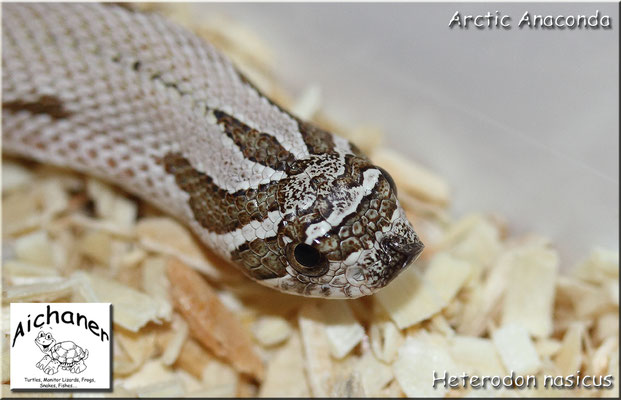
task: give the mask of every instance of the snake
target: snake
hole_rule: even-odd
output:
[[[51,4],[15,3],[2,6],[2,136],[4,153],[75,170],[109,182],[149,202],[188,226],[206,246],[237,267],[246,275],[261,284],[286,293],[312,297],[355,298],[371,294],[387,285],[416,259],[424,247],[399,202],[394,179],[349,141],[299,118],[264,95],[212,44],[156,13],[140,12],[115,4]]]

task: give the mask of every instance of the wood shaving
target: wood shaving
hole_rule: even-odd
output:
[[[163,257],[149,257],[142,264],[142,289],[157,303],[158,315],[164,316],[164,319],[168,319],[172,312],[172,302],[170,296],[170,284],[166,273],[167,263],[167,259]],[[180,329],[184,329],[182,320],[176,319],[172,323]]]
[[[173,219],[165,217],[155,217],[151,218],[145,218],[138,222],[136,226],[136,234],[141,245],[147,250],[162,254],[175,256],[187,264],[199,270],[209,276],[215,279],[221,279],[222,275],[222,271],[213,266],[205,256],[203,251],[198,243],[192,236],[188,230]]]
[[[311,394],[315,397],[328,397],[332,384],[332,373],[333,361],[330,354],[331,353],[329,340],[326,334],[324,324],[320,322],[322,318],[318,305],[313,302],[309,302],[300,309],[298,316],[298,322],[303,344],[306,362],[306,368]]]
[[[267,347],[279,344],[287,340],[291,334],[291,327],[287,320],[278,316],[261,316],[253,323],[252,331],[255,338],[260,344]]]
[[[239,322],[220,301],[216,293],[196,271],[176,259],[171,259],[167,268],[169,278],[171,282],[171,293],[175,307],[188,323],[192,336],[198,341],[217,355],[230,361],[240,372],[249,374],[260,380],[263,375],[263,364],[253,349],[252,343],[248,333]]]
[[[505,326],[494,331],[492,339],[501,358],[505,367],[509,371],[513,371],[517,374],[529,374],[536,373],[541,367],[541,361],[534,345],[528,333],[527,329],[520,325],[512,323]]]
[[[394,378],[394,374],[390,365],[379,360],[375,356],[372,352],[367,351],[359,360],[355,367],[356,372],[360,378],[360,382],[365,396],[374,397],[381,397],[383,393],[382,392]]]
[[[156,338],[154,332],[145,330],[144,334],[130,331],[117,326],[115,332],[115,348],[114,357],[115,365],[118,361],[122,363],[121,368],[116,368],[116,375],[126,376],[140,369],[150,358],[155,353],[156,347]]]
[[[388,363],[393,362],[397,354],[398,350],[402,344],[404,339],[401,330],[391,321],[386,317],[379,315],[371,323],[369,330],[371,348],[376,358],[381,361]]]
[[[278,349],[270,361],[267,368],[265,379],[258,394],[262,397],[310,397],[310,391],[305,374],[305,369],[306,363],[304,358],[302,345],[298,334],[293,334],[289,339],[285,345]]]
[[[53,265],[53,251],[47,232],[43,231],[38,231],[21,236],[14,241],[15,255],[18,259],[40,265]]]
[[[457,335],[449,339],[450,347],[449,351],[452,358],[458,366],[459,371],[463,371],[475,375],[503,376],[506,372],[494,343],[490,339],[477,337]]]
[[[554,297],[556,282],[559,266],[559,258],[557,252],[547,246],[538,243],[532,246],[528,245],[515,249],[511,265],[508,269],[507,280],[512,283],[507,286],[503,305],[501,324],[518,323],[525,327],[533,337],[548,337],[552,332],[552,318]]]
[[[173,335],[167,342],[161,358],[164,365],[169,366],[175,363],[178,358],[184,343],[188,339],[189,330],[188,326],[184,319],[177,314],[173,314],[171,329]]]
[[[511,221],[480,211],[456,218],[448,208],[453,195],[446,181],[429,169],[382,145],[384,131],[375,125],[344,126],[322,109],[321,87],[312,84],[297,97],[290,96],[272,76],[276,62],[267,45],[245,27],[217,14],[206,18],[190,4],[136,4],[132,6],[162,13],[205,37],[230,56],[248,78],[279,104],[314,122],[349,139],[390,172],[400,189],[399,200],[427,247],[419,259],[378,294],[354,301],[311,299],[283,294],[256,284],[204,248],[188,229],[162,212],[105,182],[77,173],[4,156],[2,164],[3,273],[2,280],[2,397],[22,397],[9,391],[9,302],[113,302],[114,391],[100,394],[108,397],[211,397],[446,396],[450,397],[585,396],[619,396],[619,251],[596,247],[576,263],[563,257],[549,240],[536,234],[512,234]],[[433,386],[434,374],[505,376],[512,374],[532,374],[540,380],[538,389],[481,388]],[[613,389],[552,389],[543,387],[544,375],[565,376],[577,373],[613,377]],[[66,397],[67,393],[25,393],[45,397]],[[88,397],[89,393],[73,393],[74,397]]]
[[[439,311],[444,307],[445,303],[441,296],[430,283],[425,280],[425,279],[416,268],[410,268],[403,272],[387,287],[379,292],[375,295],[380,304],[384,307],[399,329],[404,329],[429,318]]]
[[[94,261],[106,266],[110,262],[111,250],[111,241],[112,239],[108,232],[98,230],[90,231],[82,236],[78,245],[78,250],[83,255],[89,257]]]
[[[355,318],[347,302],[341,301],[322,303],[321,312],[325,333],[330,345],[331,355],[337,359],[341,359],[347,355],[365,336],[364,328]]]
[[[451,356],[447,351],[447,347],[436,341],[428,334],[424,332],[420,332],[407,338],[405,342],[401,347],[399,351],[398,357],[393,364],[393,370],[397,380],[405,395],[409,397],[418,397],[441,396],[447,391],[443,386],[434,388],[432,384],[434,373],[441,375],[444,371],[456,375],[457,369]]]
[[[83,288],[83,293],[88,293],[85,297],[93,297],[86,299],[92,302],[110,302],[114,305],[113,322],[118,325],[133,332],[137,331],[144,326],[150,321],[157,322],[170,319],[170,315],[164,314],[158,306],[158,302],[146,294],[112,280],[99,275],[82,271],[78,271],[73,275],[76,280],[80,281]]]
[[[4,162],[2,166],[2,192],[5,194],[28,184],[34,179],[34,174],[28,168],[24,167],[19,164],[11,162]]]
[[[207,388],[215,388],[220,386],[237,387],[240,381],[238,373],[229,365],[224,363],[217,359],[212,358],[208,361],[201,374],[201,380]]]
[[[197,378],[201,379],[204,371],[207,364],[213,357],[207,350],[196,341],[194,339],[188,338],[184,343],[181,348],[176,361],[175,366],[182,370],[186,371]]]
[[[427,201],[444,205],[449,202],[450,192],[449,187],[444,180],[430,171],[424,168],[420,165],[416,164],[405,158],[397,152],[386,148],[380,148],[373,151],[371,158],[374,163],[385,168],[391,175],[399,187],[413,195]]]

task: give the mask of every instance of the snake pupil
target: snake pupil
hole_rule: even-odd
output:
[[[300,243],[295,247],[294,252],[294,257],[298,263],[305,267],[313,267],[320,263],[321,259],[321,255],[319,251],[313,247],[304,243]]]

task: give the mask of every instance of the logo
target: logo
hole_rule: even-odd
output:
[[[53,338],[52,334],[41,331],[34,342],[45,355],[35,366],[49,375],[57,374],[59,368],[70,371],[77,374],[82,372],[87,368],[84,362],[88,357],[88,349],[83,349],[71,341],[58,342]]]
[[[11,389],[64,390],[70,391],[76,389],[106,390],[111,388],[111,303],[11,303],[10,308],[11,348],[10,353]]]

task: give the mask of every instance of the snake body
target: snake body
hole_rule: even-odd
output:
[[[149,201],[186,223],[209,247],[238,266],[250,278],[281,291],[315,297],[349,298],[367,295],[386,285],[422,251],[421,243],[398,202],[393,179],[346,140],[296,118],[261,94],[214,47],[195,35],[157,15],[138,13],[113,4],[3,4],[2,107],[3,148],[6,152],[73,169],[105,179]]]

